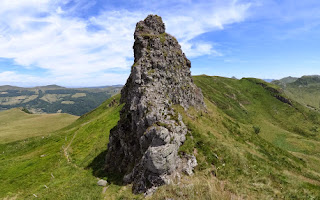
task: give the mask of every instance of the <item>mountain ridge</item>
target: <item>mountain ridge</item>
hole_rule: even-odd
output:
[[[157,191],[153,194],[152,199],[180,198],[189,199],[231,199],[238,198],[255,199],[259,198],[266,199],[313,199],[320,195],[319,175],[320,171],[319,145],[319,113],[309,110],[292,99],[293,106],[284,103],[271,95],[270,91],[251,80],[242,79],[237,80],[220,77],[204,76],[193,76],[195,84],[202,89],[207,107],[207,112],[199,112],[191,106],[186,112],[182,107],[174,106],[175,110],[181,114],[188,131],[184,145],[180,147],[179,154],[188,153],[195,153],[198,163],[193,176],[189,177],[182,176],[180,182],[159,187]],[[120,177],[107,175],[103,169],[105,164],[104,159],[109,138],[110,129],[114,127],[120,118],[119,113],[123,106],[120,102],[120,95],[116,95],[102,104],[94,110],[82,116],[71,125],[44,138],[38,137],[6,144],[0,144],[0,152],[6,152],[0,155],[0,188],[0,197],[32,198],[35,193],[39,198],[80,199],[145,199],[140,195],[132,195],[132,185],[123,186]],[[108,180],[108,186],[103,194],[104,188],[96,185],[97,178]],[[64,157],[64,149],[70,144],[68,151],[70,162]],[[260,127],[259,133],[255,133],[253,126]]]
[[[280,86],[286,95],[302,104],[310,109],[320,111],[320,76],[318,75],[306,75],[299,78],[292,78],[288,81],[289,80],[281,79],[282,80],[271,82],[276,85]]]

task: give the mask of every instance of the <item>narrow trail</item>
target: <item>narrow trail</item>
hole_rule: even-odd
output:
[[[67,162],[71,165],[76,168],[81,169],[81,167],[80,167],[71,161],[71,160],[68,150],[70,147],[72,143],[76,137],[80,129],[84,126],[93,121],[94,120],[90,120],[90,121],[83,124],[75,131],[72,138],[66,147],[63,146],[64,156],[67,160]],[[105,194],[107,189],[108,189],[109,186],[105,186],[104,188],[103,186],[101,193],[104,194]],[[99,179],[100,181],[100,178],[96,177],[98,181]]]
[[[90,121],[83,124],[76,130],[72,138],[66,147],[63,146],[64,156],[67,160],[67,162],[77,168],[81,168],[80,167],[76,165],[77,164],[71,162],[71,160],[68,150],[70,147],[73,141],[77,135],[80,129],[84,126],[93,121],[91,119]]]

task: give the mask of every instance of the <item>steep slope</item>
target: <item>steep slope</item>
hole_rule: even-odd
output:
[[[279,89],[263,81],[255,79],[248,79],[236,80],[217,77],[200,76],[194,78],[195,82],[202,90],[207,100],[209,114],[194,112],[193,117],[189,117],[190,113],[182,116],[187,120],[186,124],[194,131],[193,140],[187,140],[186,151],[192,151],[196,148],[199,154],[197,158],[203,156],[204,162],[198,164],[205,169],[210,168],[220,178],[227,181],[238,194],[244,192],[250,196],[269,198],[287,198],[308,199],[319,196],[319,172],[320,156],[319,141],[320,137],[317,127],[319,127],[319,114],[309,110],[292,100],[290,105],[285,99],[289,100]],[[255,190],[259,191],[259,194],[251,193]],[[212,114],[217,116],[212,118]]]
[[[180,115],[172,108],[172,104],[180,105],[186,109],[192,106],[200,109],[204,109],[203,97],[200,89],[195,86],[192,80],[190,70],[191,64],[182,51],[180,46],[175,38],[165,32],[165,26],[160,16],[155,15],[149,15],[145,20],[137,23],[134,35],[135,40],[134,47],[135,62],[132,68],[131,73],[124,88],[122,89],[120,103],[125,105],[121,111],[119,124],[110,132],[110,141],[106,158],[106,170],[110,173],[116,173],[124,175],[124,182],[129,183],[133,183],[133,192],[138,193],[152,191],[159,186],[171,182],[182,171],[187,171],[191,174],[192,168],[186,169],[188,162],[196,164],[195,158],[191,154],[182,158],[177,155],[178,149],[184,142],[187,129],[182,120]]]
[[[283,79],[273,82],[273,83],[278,85],[283,89],[286,94],[286,95],[304,105],[312,109],[320,111],[320,76],[315,75],[313,76],[303,76],[300,78],[293,79],[292,81],[285,83],[284,84]]]

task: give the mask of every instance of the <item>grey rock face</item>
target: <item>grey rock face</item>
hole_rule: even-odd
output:
[[[169,182],[171,175],[184,168],[179,165],[188,163],[188,161],[183,162],[178,155],[178,150],[185,140],[187,129],[179,113],[176,113],[172,107],[173,104],[178,104],[186,109],[192,106],[202,110],[205,107],[201,90],[195,86],[192,80],[190,70],[191,64],[182,51],[180,46],[175,38],[165,32],[165,26],[160,16],[150,15],[145,20],[137,23],[134,35],[135,40],[134,45],[134,64],[126,84],[121,92],[121,102],[124,106],[120,113],[120,119],[116,127],[111,130],[110,135],[106,160],[106,170],[112,173],[120,173],[125,175],[123,179],[125,183],[133,183],[133,192],[138,193],[145,192],[159,186]],[[186,173],[191,173],[196,161],[190,161],[190,165]]]
[[[189,176],[193,174],[193,170],[197,165],[197,161],[195,156],[194,155],[192,156],[185,156],[186,160],[185,158],[182,162],[184,161],[184,163],[182,165],[182,171],[188,175],[189,175]]]

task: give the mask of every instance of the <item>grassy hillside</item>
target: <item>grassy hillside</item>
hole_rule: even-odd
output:
[[[75,121],[78,117],[73,115],[65,114],[29,114],[25,112],[20,108],[15,108],[0,112],[0,143],[6,143],[18,140],[21,140],[30,137],[39,136],[43,136],[47,135],[52,132],[60,129],[70,124]]]
[[[24,107],[34,113],[67,113],[75,115],[81,115],[86,113],[99,106],[104,101],[120,91],[121,86],[115,86],[95,88],[65,88],[60,86],[54,85],[49,85],[47,86],[38,87],[30,88],[25,88],[10,86],[0,86],[0,110],[6,110],[11,108],[20,107]]]
[[[304,77],[294,79],[290,82],[284,82],[284,78],[278,81],[273,82],[273,83],[278,85],[283,89],[287,96],[299,102],[299,103],[312,109],[320,111],[320,76],[302,76]]]
[[[248,189],[248,193],[244,195],[268,198],[274,197],[283,198],[288,197],[300,199],[308,199],[319,196],[320,192],[319,172],[320,156],[319,140],[320,136],[318,132],[319,122],[319,114],[309,110],[294,101],[287,102],[284,95],[280,93],[280,90],[265,82],[255,79],[248,79],[236,80],[217,77],[209,77],[201,76],[194,78],[196,84],[202,89],[207,101],[209,113],[195,114],[194,120],[186,115],[185,118],[194,133],[199,135],[199,139],[192,142],[194,148],[203,142],[203,153],[205,160],[204,165],[213,164],[212,169],[216,169],[217,177],[230,182],[230,186],[238,195]],[[217,124],[209,120],[212,116],[211,112],[215,113]],[[259,191],[256,193],[251,191]]]
[[[185,143],[180,149],[180,153],[195,153],[199,164],[193,177],[182,176],[180,184],[163,186],[153,195],[152,199],[163,199],[167,198],[182,199],[234,199],[238,198],[255,199],[317,199],[320,195],[320,155],[319,143],[320,137],[318,131],[320,115],[291,100],[287,99],[279,90],[272,85],[257,79],[247,79],[237,80],[218,77],[198,76],[193,80],[203,90],[207,107],[207,111],[198,111],[191,108],[187,111],[178,106],[173,107],[183,115],[184,122],[190,130]],[[115,126],[119,118],[119,112],[122,106],[110,99],[96,109],[80,118],[71,125],[44,138],[38,137],[6,144],[0,144],[0,178],[0,198],[16,198],[33,199],[35,194],[38,198],[58,199],[142,199],[142,196],[132,195],[130,185],[123,187],[119,181],[120,177],[104,174],[102,168],[110,129]],[[110,184],[106,187],[97,186],[97,177],[107,179]],[[118,103],[119,95],[114,97]]]
[[[117,105],[109,107],[111,99],[102,104],[99,108],[83,116],[69,126],[59,131],[45,137],[41,137],[29,138],[22,141],[18,141],[7,144],[0,144],[0,181],[0,198],[4,198],[33,199],[35,194],[38,198],[59,199],[98,199],[102,197],[102,189],[96,185],[97,180],[94,174],[100,174],[97,167],[103,159],[104,155],[100,155],[100,159],[94,159],[105,150],[108,140],[108,134],[111,128],[117,123],[121,106]],[[119,190],[121,186],[115,186],[114,190]],[[119,95],[115,98],[119,99]]]

